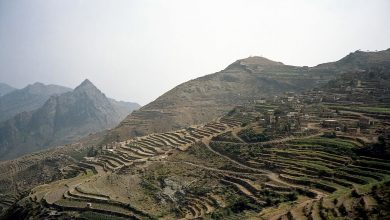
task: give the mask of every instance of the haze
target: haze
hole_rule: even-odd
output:
[[[133,0],[102,1],[98,0],[59,1],[45,0],[0,0],[0,81],[19,88],[36,81],[73,87],[77,86],[83,79],[88,78],[109,97],[146,104],[180,83],[200,76],[218,71],[238,59],[254,55],[262,56],[288,64],[312,66],[324,62],[335,61],[352,51],[361,50],[382,50],[390,47],[390,2],[385,0],[381,1],[339,1],[266,1],[244,0],[231,1],[181,0]]]

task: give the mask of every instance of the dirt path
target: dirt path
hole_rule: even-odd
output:
[[[238,136],[237,133],[238,132],[243,129],[239,128],[241,127],[237,127],[235,128],[234,128],[231,130],[232,136],[240,141],[240,142],[245,143],[247,143],[245,141],[241,139],[242,138]]]

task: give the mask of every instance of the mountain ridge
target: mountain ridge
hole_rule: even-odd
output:
[[[61,94],[72,90],[66,87],[55,85],[46,85],[42,83],[36,82],[37,83],[30,84],[25,87],[21,89],[17,89],[5,95],[0,97],[0,122],[7,120],[20,113],[26,111],[31,111],[36,109],[40,107],[48,100],[50,96],[57,94]]]

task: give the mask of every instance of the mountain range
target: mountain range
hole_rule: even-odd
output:
[[[71,91],[71,89],[66,87],[55,85],[47,85],[38,82],[33,84],[29,85],[22,89],[16,89],[0,97],[0,122],[7,120],[22,112],[26,112],[38,109],[40,107],[48,100],[50,96],[60,94]]]
[[[52,86],[47,87],[42,84],[36,84],[29,86],[15,94],[9,93],[5,100],[9,100],[11,96],[21,97],[38,93],[43,96],[35,96],[42,100],[47,91],[58,91],[46,100],[43,105],[31,111],[24,111],[5,121],[0,124],[0,159],[10,159],[28,153],[40,150],[52,146],[70,143],[90,134],[114,127],[122,120],[133,110],[139,108],[139,105],[135,103],[118,102],[112,99],[108,98],[88,80],[86,80],[73,90],[62,87]],[[25,109],[35,107],[39,103],[22,102]]]
[[[381,68],[385,71],[390,71],[390,49],[381,51],[371,52],[356,51],[335,62],[326,63],[311,67],[302,67],[287,65],[280,62],[275,62],[263,57],[251,57],[234,62],[222,71],[204,76],[181,84],[162,95],[154,101],[146,105],[139,110],[132,113],[114,129],[105,136],[105,141],[111,141],[118,137],[124,139],[135,136],[139,136],[156,132],[165,132],[196,124],[201,124],[226,113],[236,105],[263,98],[281,94],[285,92],[297,92],[325,85],[328,81],[336,78],[345,72],[367,70],[371,68]]]
[[[105,96],[87,79],[74,90],[61,86],[36,83],[21,89],[15,89],[0,97],[0,159],[7,159],[55,145],[69,143],[87,135],[109,129],[101,139],[105,142],[153,133],[170,131],[209,121],[226,113],[236,105],[244,104],[257,99],[280,95],[286,92],[298,92],[321,86],[347,72],[366,70],[373,68],[382,68],[382,71],[390,71],[390,49],[377,52],[368,52],[356,51],[337,61],[318,65],[313,67],[288,65],[257,56],[238,60],[219,72],[200,77],[181,84],[162,95],[154,101],[137,110],[140,106],[136,103],[118,102]]]

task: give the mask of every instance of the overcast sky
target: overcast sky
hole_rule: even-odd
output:
[[[320,63],[338,60],[352,51],[360,50],[382,50],[390,47],[390,0],[347,0],[319,1],[311,0],[281,1],[239,0],[235,1],[221,0],[50,0],[0,0],[0,81],[19,88],[37,81],[49,84],[59,84],[74,88],[84,79],[88,78],[109,97],[146,104],[180,83],[207,74],[219,71],[238,59],[256,55],[262,56],[291,65],[316,65]]]

